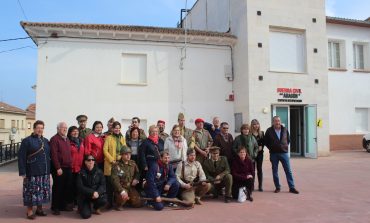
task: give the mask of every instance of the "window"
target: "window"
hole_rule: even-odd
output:
[[[356,132],[365,132],[369,131],[369,109],[367,108],[355,108],[355,120]]]
[[[269,54],[270,62],[270,71],[284,72],[305,73],[306,71],[306,57],[305,38],[304,31],[284,29],[270,28],[270,56]]]
[[[340,58],[341,60],[340,53],[340,44],[337,42],[328,42],[328,63],[330,68],[339,68],[341,67]]]
[[[15,120],[11,120],[11,128],[15,128],[16,127],[16,123]]]
[[[355,69],[364,70],[365,66],[364,65],[364,48],[365,48],[363,44],[360,44],[357,43],[353,44],[353,54],[354,62],[353,60],[354,68]]]
[[[0,119],[0,129],[4,129],[5,127],[5,119]]]
[[[19,129],[19,120],[17,120],[17,129]]]
[[[22,123],[21,128],[24,129],[24,120],[22,120]]]
[[[27,125],[27,129],[31,129],[31,122],[28,122]]]
[[[122,55],[122,62],[121,83],[124,84],[138,84],[145,85],[147,82],[147,55],[145,54],[131,54],[125,53],[123,54]]]

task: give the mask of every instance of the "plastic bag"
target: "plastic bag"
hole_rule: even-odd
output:
[[[245,202],[247,197],[245,191],[246,191],[246,187],[241,187],[239,188],[238,197],[238,202],[241,203]]]

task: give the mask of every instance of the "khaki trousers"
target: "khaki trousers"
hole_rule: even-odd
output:
[[[122,206],[128,202],[132,207],[137,208],[141,207],[142,205],[142,203],[140,199],[140,195],[134,187],[131,187],[128,191],[129,200],[123,200],[121,194],[117,192],[116,191],[114,195],[115,199],[115,205],[118,207]]]
[[[211,184],[209,183],[205,184],[207,185],[198,185],[187,190],[182,190],[181,195],[181,197],[184,201],[191,202],[195,203],[195,197],[201,197],[205,195],[211,188]]]

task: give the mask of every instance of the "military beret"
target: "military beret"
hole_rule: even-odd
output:
[[[219,152],[220,151],[220,147],[215,146],[211,146],[213,147],[210,147],[210,152],[212,153]]]
[[[126,146],[122,146],[120,152],[120,154],[132,153],[131,149],[130,148]]]
[[[187,151],[187,155],[189,155],[195,153],[195,150],[191,148],[188,148]]]
[[[178,119],[185,119],[185,118],[184,114],[180,112],[178,115]]]
[[[200,118],[197,118],[195,121],[195,123],[203,122],[204,124],[204,120]]]
[[[85,121],[89,118],[85,115],[78,115],[76,118],[77,121]]]
[[[163,120],[159,120],[158,119],[157,124],[161,123],[165,124],[165,121]]]

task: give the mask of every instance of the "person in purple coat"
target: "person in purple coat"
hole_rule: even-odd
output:
[[[245,147],[240,147],[237,152],[238,156],[239,157],[236,157],[232,164],[231,173],[233,177],[232,195],[234,199],[237,199],[238,197],[239,188],[244,187],[246,187],[247,196],[247,200],[251,201],[252,202],[253,201],[252,194],[253,178],[254,168],[253,164],[251,160],[248,156]]]

